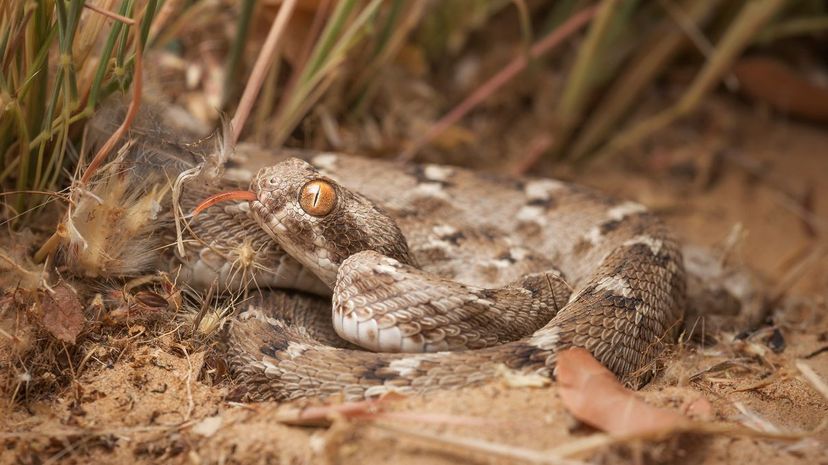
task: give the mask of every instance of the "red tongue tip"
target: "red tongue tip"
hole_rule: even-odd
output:
[[[252,201],[257,199],[256,194],[250,191],[232,191],[228,192],[222,192],[210,196],[197,205],[193,210],[191,214],[193,218],[205,210],[216,204],[227,201],[238,201],[243,200]]]

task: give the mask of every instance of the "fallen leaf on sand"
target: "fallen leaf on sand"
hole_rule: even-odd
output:
[[[602,365],[586,350],[579,348],[572,348],[558,353],[556,376],[562,401],[571,414],[579,420],[594,427],[612,434],[625,435],[638,435],[674,429],[688,421],[685,417],[674,411],[652,406],[639,399],[634,392],[625,388],[609,370]]]
[[[78,335],[83,328],[85,320],[82,305],[77,295],[69,288],[65,286],[57,286],[52,293],[46,292],[42,294],[41,304],[43,312],[41,320],[42,326],[54,337],[64,342],[74,344]]]

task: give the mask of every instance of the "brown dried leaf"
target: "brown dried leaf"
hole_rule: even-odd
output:
[[[739,60],[735,65],[733,71],[740,83],[742,91],[755,99],[766,102],[777,110],[819,122],[828,122],[828,88],[816,84],[803,77],[795,70],[776,58],[756,56]]]
[[[85,321],[82,304],[77,295],[68,286],[57,286],[53,293],[43,292],[41,300],[41,306],[43,311],[40,324],[53,336],[59,340],[72,344],[76,343],[76,338],[83,328]]]
[[[609,370],[602,365],[586,350],[579,348],[572,348],[558,353],[556,376],[560,386],[559,390],[563,403],[574,417],[594,427],[612,434],[625,435],[637,435],[674,429],[688,420],[677,412],[648,405],[637,397],[634,392],[625,388]]]

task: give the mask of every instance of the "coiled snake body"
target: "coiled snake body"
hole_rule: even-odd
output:
[[[250,184],[258,200],[216,206],[192,223],[193,232],[207,245],[182,258],[181,278],[195,285],[218,281],[229,287],[254,280],[260,287],[293,288],[316,296],[263,292],[231,326],[229,341],[230,365],[250,399],[320,397],[341,393],[351,400],[393,391],[417,392],[465,386],[486,381],[505,368],[553,376],[557,351],[570,346],[584,347],[619,376],[635,386],[648,378],[652,360],[677,333],[685,302],[685,276],[679,247],[663,224],[638,203],[618,201],[585,188],[553,180],[498,178],[440,165],[404,165],[327,153],[285,159],[259,171]],[[261,264],[240,278],[239,261]]]

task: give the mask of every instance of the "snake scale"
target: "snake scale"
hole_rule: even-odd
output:
[[[345,399],[360,399],[393,391],[406,393],[463,387],[492,379],[505,368],[553,377],[557,351],[570,346],[586,347],[602,363],[631,385],[641,385],[651,374],[651,362],[679,330],[685,302],[685,274],[679,247],[663,223],[638,203],[616,200],[584,187],[549,179],[499,177],[441,165],[406,165],[333,153],[284,152],[258,154],[270,164],[256,173],[237,169],[240,186],[249,181],[256,200],[215,205],[189,226],[199,241],[189,243],[190,254],[175,259],[181,263],[180,279],[197,287],[216,281],[229,289],[253,282],[260,288],[298,289],[302,294],[259,292],[229,329],[229,366],[249,399],[289,399],[344,394]],[[240,272],[242,262],[261,264]]]

